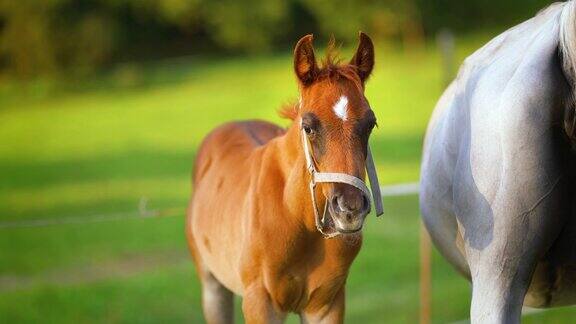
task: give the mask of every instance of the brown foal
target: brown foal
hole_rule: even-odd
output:
[[[362,240],[361,231],[366,216],[370,210],[370,200],[360,187],[341,182],[323,182],[313,187],[314,203],[310,193],[311,174],[304,147],[315,170],[356,177],[363,185],[368,151],[368,139],[377,120],[364,95],[364,85],[374,66],[374,51],[372,40],[361,32],[358,49],[349,64],[338,64],[331,49],[321,67],[316,62],[311,35],[303,37],[295,47],[294,66],[300,93],[299,103],[283,111],[283,115],[292,119],[292,125],[287,130],[263,121],[232,122],[219,127],[207,136],[199,149],[193,174],[193,195],[188,209],[186,230],[188,241],[202,286],[202,303],[207,323],[229,323],[233,321],[233,294],[243,296],[242,308],[246,323],[282,322],[289,312],[298,313],[304,323],[342,323],[344,315],[345,284],[351,264],[360,249]],[[317,207],[323,217],[320,223],[314,211]],[[333,233],[334,238],[326,240],[326,233]]]

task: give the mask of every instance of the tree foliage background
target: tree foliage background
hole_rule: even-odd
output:
[[[463,32],[512,25],[532,15],[551,2],[542,0],[512,0],[498,1],[476,0],[361,0],[355,1],[333,0],[99,0],[0,0],[0,73],[26,77],[50,73],[89,73],[116,62],[139,60],[203,53],[250,54],[289,49],[299,36],[312,32],[334,36],[343,41],[354,39],[358,30],[366,31],[375,38],[408,42],[432,35],[440,28],[447,27]]]

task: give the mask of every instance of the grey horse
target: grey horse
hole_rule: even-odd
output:
[[[575,119],[576,69],[576,4],[571,1],[550,6],[531,19],[501,34],[466,59],[456,78],[440,98],[427,129],[422,162],[420,205],[424,223],[436,247],[455,268],[472,282],[472,297],[470,315],[472,323],[520,323],[522,305],[545,308],[576,303],[576,153]]]

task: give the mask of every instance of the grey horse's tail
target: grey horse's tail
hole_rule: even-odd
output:
[[[566,2],[562,10],[560,20],[560,42],[559,47],[562,57],[564,74],[572,86],[573,87],[571,99],[569,103],[570,108],[566,110],[565,123],[566,132],[573,142],[576,142],[576,0],[572,0],[567,2]]]
[[[575,84],[576,78],[576,2],[573,0],[566,2],[561,14],[560,23],[560,49],[563,59],[563,68],[566,75],[573,84]]]

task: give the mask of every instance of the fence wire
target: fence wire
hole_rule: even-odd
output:
[[[131,219],[137,219],[161,217],[169,217],[182,215],[186,209],[177,207],[158,210],[148,210],[148,199],[142,198],[139,203],[138,210],[123,212],[78,216],[62,216],[53,218],[37,219],[22,220],[4,221],[0,222],[0,229],[29,228],[75,224],[83,224],[109,222]],[[381,191],[382,197],[399,196],[418,193],[419,188],[418,183],[405,183],[386,186],[381,186]]]

